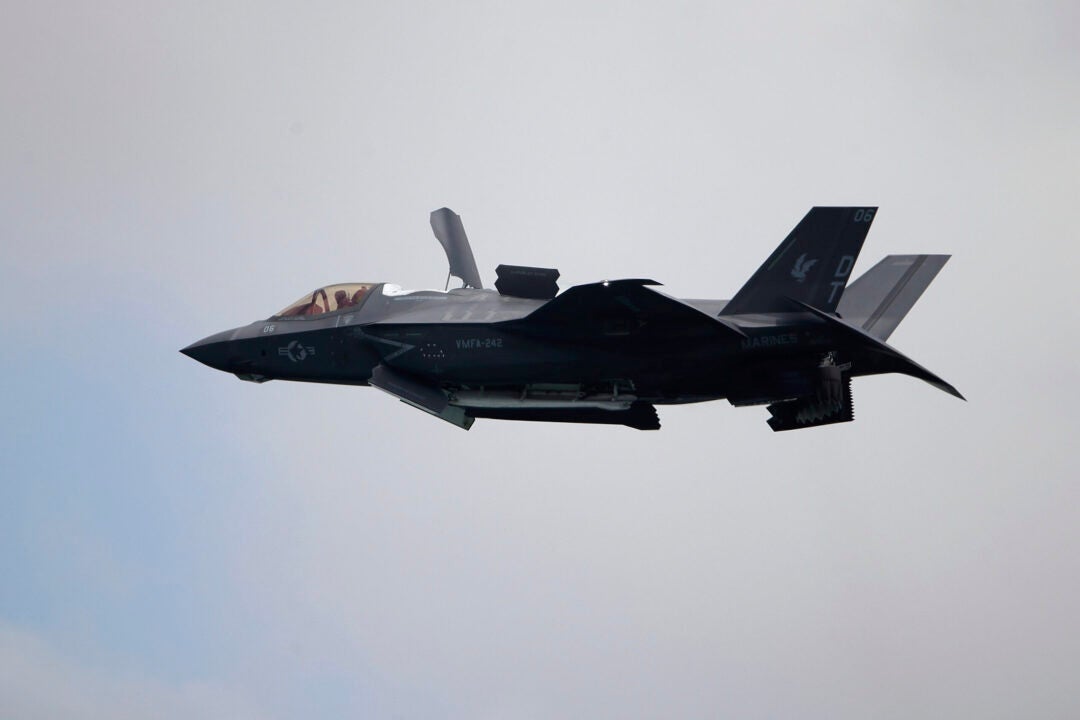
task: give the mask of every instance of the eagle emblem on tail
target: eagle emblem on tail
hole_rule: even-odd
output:
[[[819,261],[815,259],[806,260],[806,252],[798,257],[794,266],[791,271],[791,275],[797,282],[802,283],[806,280],[807,272]]]

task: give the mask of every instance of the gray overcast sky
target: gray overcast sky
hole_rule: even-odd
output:
[[[1077,169],[1080,165],[1080,12],[1076,3],[515,3],[15,2],[0,25],[0,330],[0,718],[635,717],[954,718],[1077,717],[1075,677],[1080,661],[1080,491],[1077,484]],[[311,288],[337,281],[393,281],[408,287],[442,286],[446,267],[426,214],[446,204],[462,214],[486,281],[500,262],[560,267],[563,286],[615,277],[653,276],[680,297],[730,297],[812,204],[881,205],[857,272],[887,253],[946,252],[955,255],[891,342],[959,387],[968,404],[906,377],[857,380],[856,423],[782,435],[768,431],[764,411],[717,404],[662,409],[663,431],[480,422],[467,434],[367,389],[239,382],[180,356],[176,349],[209,333],[265,317]]]

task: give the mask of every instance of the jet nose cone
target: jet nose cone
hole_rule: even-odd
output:
[[[179,352],[212,368],[224,371],[228,371],[227,367],[230,362],[230,342],[233,331],[226,331],[208,337],[182,348]]]

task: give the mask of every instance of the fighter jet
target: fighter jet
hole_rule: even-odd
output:
[[[851,378],[888,373],[907,374],[963,399],[952,386],[885,342],[948,260],[948,255],[889,255],[848,285],[863,242],[877,213],[877,207],[813,207],[731,300],[676,299],[655,289],[660,284],[648,279],[617,279],[575,286],[559,294],[556,269],[499,265],[494,290],[484,287],[459,215],[444,207],[431,213],[431,227],[449,259],[449,274],[462,280],[462,288],[412,291],[390,283],[345,283],[318,288],[266,319],[213,335],[180,350],[195,360],[248,381],[286,380],[371,386],[467,431],[477,418],[622,425],[646,431],[660,428],[656,406],[725,399],[734,406],[765,405],[774,432],[853,421]]]

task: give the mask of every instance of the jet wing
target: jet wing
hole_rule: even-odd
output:
[[[865,363],[876,373],[896,372],[920,379],[937,388],[962,400],[966,399],[957,389],[938,376],[904,355],[894,348],[860,328],[856,327],[837,317],[798,300],[793,300],[794,303],[822,320],[840,335],[848,337],[859,350],[861,363]]]
[[[648,336],[653,337],[711,337],[725,333],[744,336],[734,325],[648,287],[659,283],[646,279],[623,279],[572,287],[522,319],[506,322],[507,328],[535,334],[580,337]]]

